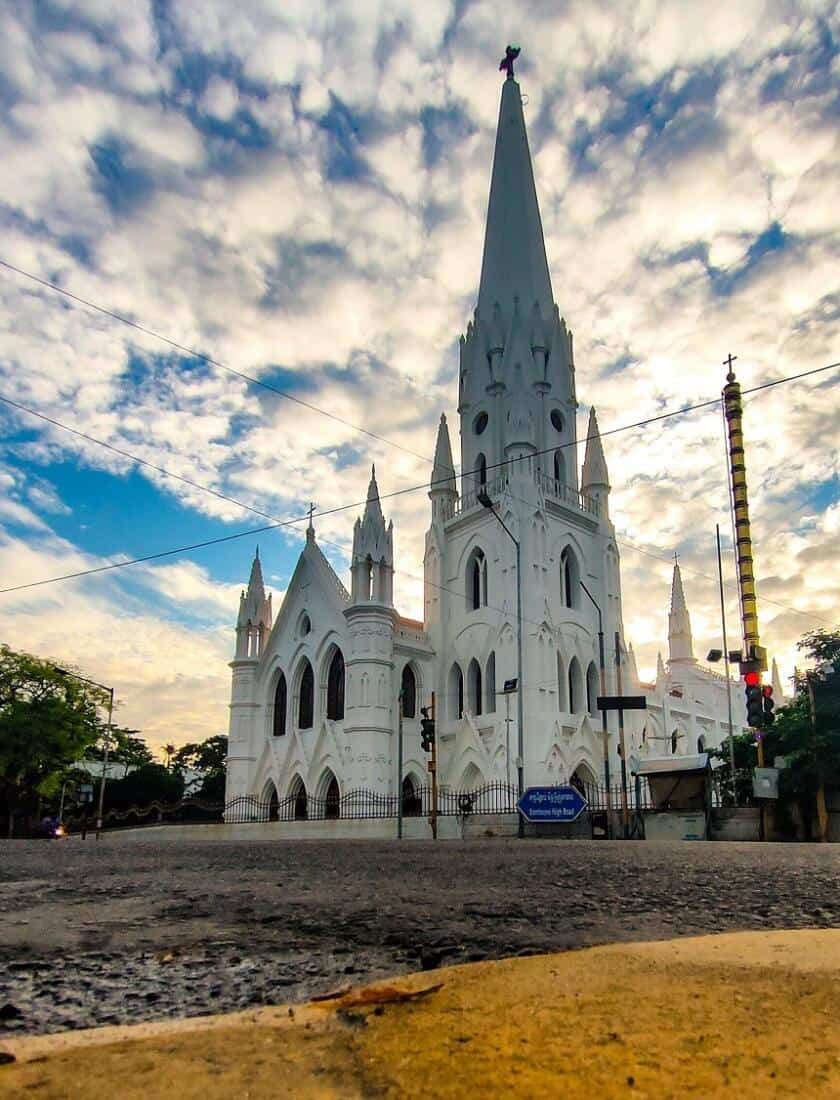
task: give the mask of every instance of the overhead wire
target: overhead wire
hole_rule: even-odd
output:
[[[326,417],[351,429],[427,462],[432,461],[427,457],[379,434],[345,419],[272,384],[230,366],[205,353],[181,343],[147,326],[80,296],[53,282],[17,266],[0,257],[0,266],[62,295],[68,299],[162,342],[190,356],[294,403]]]
[[[139,564],[241,538],[262,533],[284,527],[292,527],[314,516],[307,514],[282,520],[264,511],[203,484],[176,473],[98,438],[74,428],[33,408],[0,395],[0,401],[18,410],[23,411],[89,442],[99,445],[130,460],[244,509],[253,513],[272,520],[271,524],[181,547],[135,558],[111,562],[101,566],[36,582],[0,589],[0,594],[43,585],[61,580],[74,579],[126,566]],[[616,537],[615,542],[670,565],[670,559],[634,544],[628,539]],[[768,597],[762,597],[787,611],[834,626],[811,612],[805,612],[773,600]],[[314,513],[319,517],[350,509],[364,506],[366,500]],[[334,546],[347,556],[347,549],[340,544],[319,535],[320,542]],[[415,491],[424,485],[396,491],[388,494],[381,494],[380,500],[408,491]],[[710,576],[692,568],[684,566],[686,571],[710,580]],[[422,582],[426,579],[403,571],[404,577]],[[631,425],[609,430],[607,434],[613,434],[637,425]],[[678,415],[686,410],[677,410],[657,417]],[[436,588],[453,593],[454,589],[434,584]],[[816,373],[827,368],[818,369],[804,374]],[[475,470],[467,472],[466,477],[479,471]],[[526,620],[539,627],[542,623]],[[492,608],[503,614],[504,608]],[[439,481],[449,482],[448,477]],[[595,436],[587,436],[583,442]],[[795,380],[795,375],[786,380]]]

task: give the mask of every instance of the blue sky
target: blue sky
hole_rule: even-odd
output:
[[[383,493],[427,480],[440,411],[455,425],[457,342],[475,303],[499,92],[498,60],[508,40],[523,47],[519,70],[556,300],[575,334],[582,430],[591,403],[604,429],[720,392],[725,354],[733,351],[745,386],[837,360],[840,23],[828,2],[577,3],[278,4],[260,1],[107,5],[95,0],[7,5],[0,17],[0,257],[389,440],[371,438],[0,270],[0,394],[268,514],[284,518],[361,500],[375,460]],[[153,564],[0,597],[0,637],[116,684],[124,719],[159,741],[192,739],[224,729],[235,604],[257,540],[272,589],[281,594],[294,566],[300,538],[287,531],[249,537]],[[6,407],[0,410],[0,575],[9,586],[261,526],[265,519]],[[765,634],[789,674],[802,631],[838,620],[838,391],[834,375],[757,394],[746,409]],[[621,540],[626,629],[645,673],[664,644],[671,554],[679,550],[699,648],[716,642],[713,524],[728,528],[720,420],[714,411],[608,439],[614,516]],[[417,615],[428,499],[420,491],[385,504],[396,523],[399,605]],[[355,511],[318,521],[325,551],[343,572]]]

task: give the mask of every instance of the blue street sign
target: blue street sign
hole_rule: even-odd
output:
[[[556,787],[530,787],[524,793],[518,803],[518,809],[529,822],[574,822],[587,808],[587,801],[577,789],[571,786],[558,786]]]

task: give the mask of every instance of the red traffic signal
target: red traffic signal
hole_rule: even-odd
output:
[[[744,674],[744,681],[747,686],[756,686],[760,684],[761,674],[757,671],[749,671]]]

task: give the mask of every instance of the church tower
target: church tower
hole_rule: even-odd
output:
[[[575,364],[572,336],[554,300],[520,91],[510,63],[501,94],[477,304],[460,343],[458,407],[461,451],[460,495],[457,489],[445,420],[440,425],[431,490],[432,517],[426,540],[426,625],[438,657],[437,685],[442,774],[455,787],[475,782],[474,768],[487,780],[517,781],[519,732],[515,718],[507,725],[501,685],[518,679],[517,648],[522,647],[522,762],[525,783],[568,780],[576,770],[584,781],[595,782],[603,776],[603,751],[595,700],[598,694],[597,604],[607,640],[622,632],[618,552],[608,510],[610,482],[594,409],[590,416],[582,478],[579,474]],[[614,685],[613,663],[609,661],[608,690]],[[521,599],[521,630],[517,613],[517,592]]]
[[[256,759],[250,734],[253,711],[253,699],[259,664],[272,629],[272,612],[271,595],[266,596],[258,547],[251,568],[247,589],[242,591],[236,626],[235,658],[230,664],[232,674],[227,771],[227,800],[246,794],[249,776]]]
[[[393,637],[396,614],[393,604],[393,523],[386,525],[381,506],[374,466],[371,475],[364,514],[354,525],[351,567],[351,599],[344,611],[348,634],[348,652],[346,658],[347,690],[344,729],[349,750],[356,746],[356,754],[351,766],[355,783],[360,787],[388,795],[392,779],[390,773],[391,743],[393,728]]]

